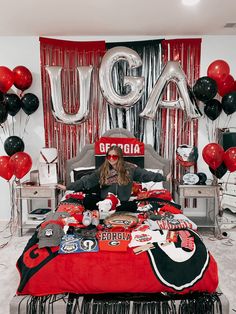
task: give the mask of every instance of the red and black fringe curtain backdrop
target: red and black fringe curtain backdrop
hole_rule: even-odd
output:
[[[181,178],[185,171],[189,172],[192,169],[185,168],[176,162],[176,148],[182,144],[186,144],[198,147],[198,120],[196,119],[190,121],[186,120],[184,112],[181,110],[162,108],[160,112],[160,118],[159,120],[161,123],[159,127],[161,128],[159,152],[163,157],[168,158],[172,160],[172,172],[174,177],[178,180]],[[179,61],[186,75],[188,84],[191,88],[200,76],[201,39],[176,39],[174,40],[162,40],[162,61],[164,65],[169,61]],[[166,98],[168,100],[174,100],[178,98],[176,86],[170,83],[167,87]],[[197,168],[196,164],[193,170],[197,172]]]
[[[40,38],[41,68],[44,111],[45,141],[46,147],[57,147],[59,154],[59,179],[65,179],[64,171],[65,161],[75,156],[85,144],[94,142],[107,130],[118,127],[126,128],[134,134],[140,140],[152,145],[162,156],[172,160],[173,173],[176,178],[180,178],[184,170],[175,161],[175,151],[179,144],[189,144],[197,146],[198,126],[198,121],[186,121],[182,110],[160,108],[155,121],[145,120],[139,117],[147,102],[149,96],[165,64],[169,61],[180,61],[187,78],[189,86],[193,86],[195,82],[199,77],[201,39],[152,40],[148,41],[108,43],[103,42],[78,42]],[[136,51],[140,56],[143,64],[140,68],[130,71],[126,62],[120,61],[113,68],[113,79],[114,87],[118,94],[126,94],[127,90],[123,85],[123,76],[128,75],[143,76],[145,80],[145,86],[143,95],[136,105],[128,109],[122,109],[112,108],[103,98],[99,87],[98,72],[105,51],[116,46],[128,47]],[[51,105],[51,95],[49,77],[46,71],[46,66],[62,66],[62,96],[64,109],[68,113],[76,113],[79,108],[79,89],[76,68],[82,65],[93,65],[91,88],[91,97],[90,116],[88,120],[78,125],[69,125],[56,121],[52,114]],[[169,83],[165,96],[167,100],[174,100],[178,98],[177,87]]]
[[[78,152],[85,144],[92,143],[101,136],[102,125],[105,120],[105,116],[106,112],[102,95],[100,91],[98,79],[98,72],[102,58],[106,50],[105,41],[91,42],[80,42],[68,41],[45,38],[40,38],[41,77],[42,79],[42,90],[44,113],[45,141],[46,147],[54,147],[58,149],[58,154],[59,158],[58,163],[59,178],[64,181],[65,177],[65,161],[75,156]],[[46,66],[59,66],[63,67],[61,76],[62,80],[62,85],[61,87],[63,104],[65,112],[73,114],[77,112],[79,108],[79,90],[77,72],[77,66],[93,65],[93,69],[91,83],[91,91],[90,116],[88,120],[78,125],[69,125],[56,121],[52,114],[51,103],[51,94],[49,77],[46,71]]]

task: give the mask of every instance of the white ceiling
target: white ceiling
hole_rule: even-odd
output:
[[[116,36],[121,35],[144,36],[148,35],[153,36],[160,35],[164,36],[173,35],[236,35],[236,28],[224,28],[225,23],[236,23],[236,0],[201,0],[197,6],[193,7],[187,7],[182,5],[180,0],[83,0],[11,0],[7,1],[1,1],[0,36],[90,36],[107,35]]]

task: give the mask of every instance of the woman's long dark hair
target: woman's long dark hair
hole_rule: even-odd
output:
[[[106,156],[108,155],[110,151],[114,150],[118,156],[118,160],[116,164],[116,169],[118,177],[118,184],[121,185],[127,185],[130,181],[127,170],[125,167],[125,163],[122,150],[119,146],[113,145],[108,150],[106,154]],[[108,160],[106,158],[105,160],[101,167],[100,176],[100,185],[106,185],[107,183],[107,179],[109,175],[110,168],[110,164]]]

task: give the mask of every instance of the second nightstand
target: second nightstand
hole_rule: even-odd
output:
[[[206,199],[206,212],[205,216],[196,216],[188,215],[191,220],[196,223],[198,227],[213,227],[215,232],[217,231],[216,218],[219,212],[219,186],[215,185],[187,185],[177,184],[176,190],[178,198],[178,202],[181,206],[184,214],[185,208],[185,199]],[[210,201],[213,200],[213,206],[210,206]]]

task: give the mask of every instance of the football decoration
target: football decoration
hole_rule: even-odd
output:
[[[104,222],[105,225],[112,228],[115,227],[119,227],[128,228],[136,226],[136,225],[138,222],[138,218],[132,215],[128,214],[120,213],[121,214],[115,213],[105,219]]]

